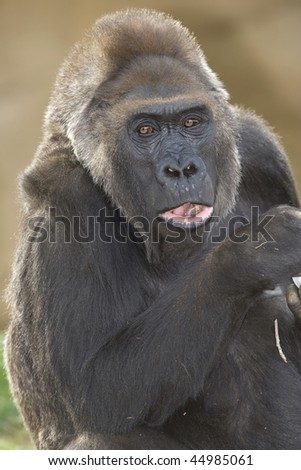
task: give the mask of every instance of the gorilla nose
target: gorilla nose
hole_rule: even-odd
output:
[[[203,167],[200,159],[193,158],[185,161],[186,162],[179,163],[174,160],[169,161],[165,161],[161,166],[159,172],[162,180],[180,179],[184,178],[186,179],[198,174],[198,176],[202,176]]]
[[[193,175],[198,172],[196,165],[192,163],[184,167],[185,168],[180,168],[180,167],[176,165],[170,166],[169,165],[165,166],[164,171],[165,175],[168,176],[179,178],[183,176],[188,177]]]

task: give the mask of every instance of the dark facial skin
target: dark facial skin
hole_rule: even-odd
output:
[[[163,105],[149,106],[141,109],[139,113],[130,117],[128,124],[128,132],[133,145],[133,161],[139,160],[139,165],[146,167],[152,166],[153,179],[158,186],[156,193],[161,195],[155,203],[154,211],[159,215],[166,211],[179,206],[187,202],[210,206],[214,205],[216,178],[214,167],[215,155],[204,155],[203,149],[214,137],[214,125],[209,108],[198,106],[194,106],[189,103],[180,103],[176,101]]]
[[[165,91],[169,98],[155,94],[158,90],[153,90],[153,97],[146,98],[150,87],[141,87],[124,94],[116,103],[112,104],[105,118],[101,118],[104,111],[100,110],[100,116],[93,126],[97,127],[100,121],[106,129],[92,130],[104,136],[110,135],[110,140],[114,142],[114,146],[109,146],[107,159],[105,165],[109,169],[110,179],[108,190],[112,200],[122,209],[123,214],[129,217],[145,216],[150,222],[163,213],[187,203],[212,207],[213,215],[222,215],[236,192],[235,172],[238,165],[235,155],[235,144],[231,127],[220,122],[219,114],[225,115],[229,114],[229,124],[232,118],[228,111],[224,111],[222,106],[200,93],[182,94],[174,98],[174,87],[168,87],[164,84],[160,91]],[[226,187],[228,194],[225,201],[220,201],[218,194],[218,173],[222,173],[223,181],[232,182]],[[85,125],[81,123],[79,131],[83,134],[89,132]],[[199,221],[191,222],[190,229],[203,224]],[[220,142],[216,145],[217,136]],[[174,226],[180,225],[175,221]],[[208,219],[204,217],[203,223]],[[118,172],[113,170],[118,167]]]

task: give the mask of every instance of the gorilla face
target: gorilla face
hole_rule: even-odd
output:
[[[194,229],[205,224],[213,214],[223,216],[232,208],[236,195],[240,169],[235,142],[233,120],[230,109],[225,101],[212,92],[208,93],[197,74],[190,72],[177,61],[163,58],[146,58],[126,69],[118,76],[101,85],[83,114],[75,133],[75,144],[79,158],[83,152],[87,156],[83,161],[87,166],[96,183],[102,185],[114,205],[120,208],[123,214],[129,217],[143,216],[149,221],[156,219],[163,221],[168,225],[185,229]]]
[[[159,217],[176,226],[191,228],[201,225],[207,221],[212,213],[215,200],[216,175],[212,163],[214,156],[212,145],[209,145],[205,156],[202,159],[203,149],[206,142],[210,142],[210,136],[214,131],[212,123],[210,110],[204,106],[176,99],[169,102],[158,103],[143,107],[136,111],[130,118],[127,125],[130,153],[129,158],[134,158],[134,163],[135,178],[141,180],[141,186],[145,188],[145,201],[152,201],[149,210],[149,216]],[[146,173],[150,183],[145,185]]]

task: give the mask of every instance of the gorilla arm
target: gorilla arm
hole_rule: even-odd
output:
[[[71,406],[73,418],[82,429],[92,432],[126,432],[142,421],[160,425],[180,406],[200,392],[205,375],[215,357],[227,342],[226,338],[238,328],[247,306],[242,306],[236,301],[225,301],[226,293],[223,288],[217,291],[218,279],[215,263],[206,260],[199,269],[192,267],[171,286],[151,306],[134,317],[132,312],[127,312],[121,317],[122,307],[105,288],[95,284],[96,272],[83,268],[87,263],[87,247],[64,246],[64,253],[57,244],[54,250],[46,244],[36,244],[32,247],[37,251],[33,258],[42,257],[47,268],[39,268],[39,280],[34,272],[30,273],[31,285],[44,292],[34,310],[42,316],[35,319],[33,338],[44,337],[46,341],[42,347],[48,349],[43,352],[37,349],[34,353],[36,362],[41,358],[49,357],[49,364],[43,363],[43,367],[52,367],[54,374],[58,379],[65,397],[72,396]],[[70,276],[70,264],[66,258],[67,250],[71,258],[76,257],[79,269]],[[94,297],[97,288],[99,292],[99,299]],[[73,248],[79,251],[75,256]]]

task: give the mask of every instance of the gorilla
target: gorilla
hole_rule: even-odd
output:
[[[45,120],[44,138],[31,165],[21,175],[22,227],[8,297],[13,314],[6,338],[6,364],[13,395],[36,447],[40,449],[301,449],[301,303],[298,289],[291,281],[301,270],[301,221],[298,198],[288,161],[275,136],[261,119],[229,103],[229,95],[216,75],[210,69],[195,39],[180,23],[162,13],[145,10],[128,10],[103,17],[73,50],[59,72]]]

